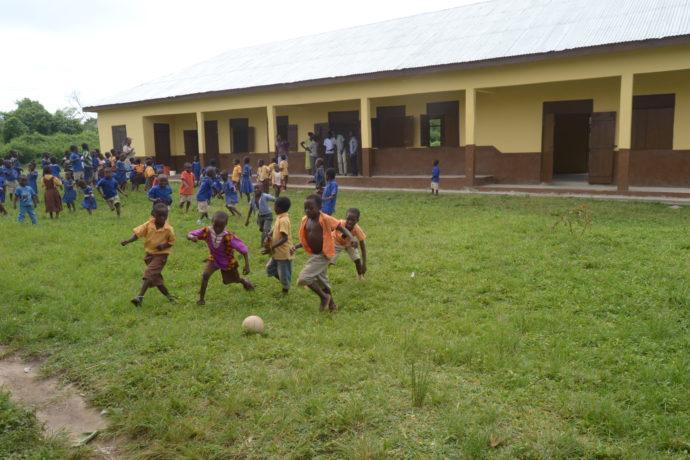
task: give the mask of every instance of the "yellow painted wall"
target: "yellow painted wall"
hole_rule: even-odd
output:
[[[636,74],[689,69],[690,44],[659,47],[577,57],[562,57],[527,63],[452,71],[437,71],[419,75],[377,79],[365,79],[344,83],[258,92],[250,92],[203,99],[192,99],[173,102],[145,104],[99,111],[99,125],[103,147],[112,144],[110,127],[115,124],[125,124],[139,154],[145,154],[140,149],[149,142],[144,140],[143,116],[169,115],[201,112],[217,112],[275,105],[279,115],[285,106],[291,106],[339,101],[350,101],[354,98],[371,98],[373,103],[378,104],[381,98],[428,93],[460,91],[467,87],[492,88],[493,93],[480,91],[477,98],[477,144],[492,144],[507,152],[539,151],[541,141],[541,104],[545,98],[563,99],[573,97],[594,97],[596,110],[615,110],[619,92],[618,86],[613,84],[622,73]],[[303,139],[312,122],[310,114],[296,115],[300,127],[299,138]],[[687,102],[684,96],[679,103],[681,113],[680,124],[684,120]],[[571,86],[564,82],[554,86],[546,83],[597,79]],[[678,148],[687,148],[688,138],[681,135],[676,142]],[[257,150],[263,150],[260,129],[257,122]],[[321,109],[314,108],[313,118],[322,120]],[[411,111],[419,112],[419,101],[411,104]],[[516,102],[517,106],[509,105],[509,101]]]
[[[673,149],[684,150],[690,149],[690,71],[682,71],[680,72],[669,72],[636,76],[634,87],[634,95],[641,95],[662,94],[675,93],[676,97],[676,102],[674,118],[674,140]]]

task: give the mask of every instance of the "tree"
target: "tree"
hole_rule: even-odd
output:
[[[74,109],[70,108],[66,108],[64,109],[60,109],[56,111],[52,118],[51,128],[53,132],[60,132],[70,134],[74,134],[82,132],[83,128],[80,121],[77,117]]]
[[[2,134],[3,132],[3,138],[5,143],[9,142],[12,139],[21,136],[21,135],[29,133],[29,129],[24,122],[14,115],[11,115],[4,119]]]
[[[28,132],[37,132],[43,134],[52,134],[52,115],[39,102],[25,98],[17,102],[17,109],[13,112],[10,113],[21,121],[28,129]]]

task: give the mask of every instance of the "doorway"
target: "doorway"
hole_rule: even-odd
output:
[[[582,181],[587,181],[589,169],[590,119],[593,111],[593,100],[556,101],[544,102],[543,107],[542,156],[542,182],[550,182],[555,178],[566,178]]]
[[[183,133],[184,144],[185,154],[187,161],[192,161],[199,153],[198,134],[197,130],[184,130]]]
[[[170,131],[170,126],[166,123],[154,123],[154,137],[155,155],[156,163],[160,164],[169,165],[171,164],[171,154]]]

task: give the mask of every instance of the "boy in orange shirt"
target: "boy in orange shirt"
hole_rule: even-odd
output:
[[[333,232],[338,231],[351,241],[351,246],[356,247],[357,243],[353,238],[353,234],[336,219],[321,212],[321,197],[317,195],[310,195],[305,199],[304,206],[305,215],[302,219],[299,231],[300,243],[292,248],[290,252],[292,255],[300,247],[304,248],[309,257],[298,277],[298,286],[308,286],[320,299],[320,311],[328,309],[334,313],[338,308],[333,298],[327,272],[329,266],[335,256],[335,244]]]
[[[185,212],[187,213],[190,207],[193,198],[194,192],[194,187],[195,177],[192,170],[192,165],[188,162],[184,164],[184,170],[181,174],[180,179],[181,179],[180,188],[180,210],[186,205]]]
[[[335,264],[339,256],[343,251],[347,252],[351,260],[354,262],[359,280],[364,280],[364,275],[367,269],[366,264],[366,248],[365,243],[366,235],[358,224],[360,217],[360,211],[356,208],[351,208],[347,210],[346,219],[339,221],[342,226],[349,230],[358,244],[359,248],[352,246],[352,241],[336,231],[333,235],[335,239],[335,254],[332,263]]]
[[[162,203],[156,203],[151,212],[151,218],[145,223],[133,229],[133,233],[130,238],[121,242],[122,247],[144,237],[144,247],[146,255],[144,260],[147,266],[143,276],[143,281],[139,294],[130,301],[137,307],[141,307],[144,296],[148,288],[154,286],[170,301],[174,300],[164,283],[162,272],[172,247],[176,240],[174,231],[167,221],[168,215],[168,206]]]

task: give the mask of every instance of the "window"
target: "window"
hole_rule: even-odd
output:
[[[122,152],[122,148],[125,142],[127,135],[126,125],[119,125],[115,126],[112,126],[112,132],[113,148],[118,154]]]
[[[246,153],[250,152],[250,141],[249,137],[250,131],[248,120],[247,118],[243,118],[239,119],[230,119],[230,127],[232,135],[231,138],[231,153]]]
[[[377,117],[372,120],[372,137],[377,148],[412,146],[413,143],[414,133],[414,117],[405,115],[405,106],[390,106],[388,107],[377,107]]]
[[[276,128],[277,134],[281,136],[281,139],[286,140],[288,139],[288,133],[289,121],[288,116],[276,116]]]
[[[673,141],[675,94],[656,95],[634,96],[633,101],[632,132],[632,149],[640,150],[661,149],[673,149]]]
[[[459,101],[446,101],[448,102],[427,103],[427,113],[421,116],[420,132],[421,145],[431,147],[452,146],[456,147],[459,146]]]
[[[442,147],[442,118],[438,117],[429,119],[429,147]]]

